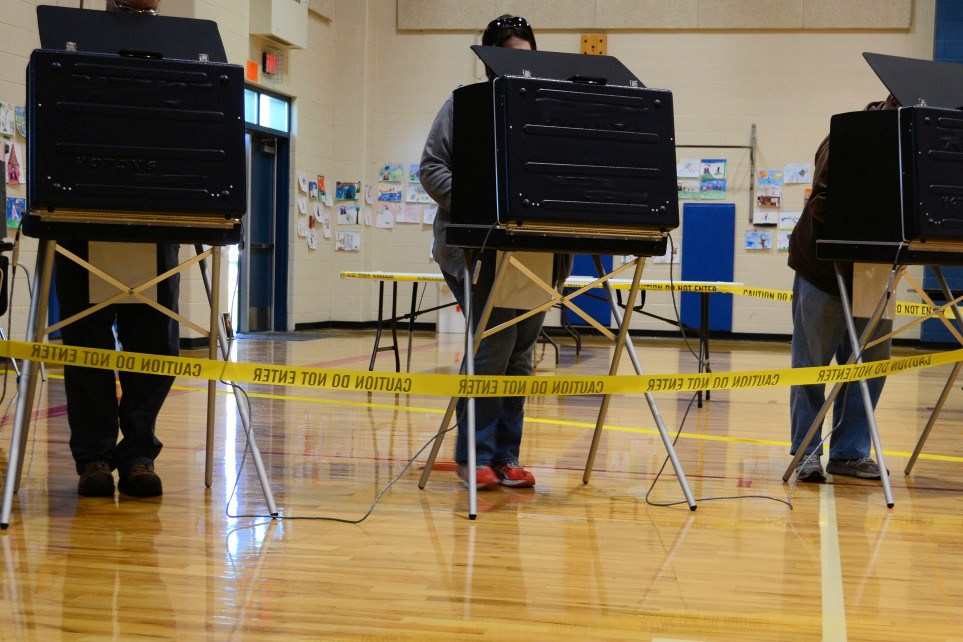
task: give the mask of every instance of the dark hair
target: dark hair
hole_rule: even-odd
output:
[[[512,37],[517,37],[528,42],[533,50],[537,49],[534,33],[528,22],[522,17],[504,14],[489,23],[483,34],[482,45],[499,47]]]

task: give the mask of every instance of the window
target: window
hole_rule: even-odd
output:
[[[290,102],[288,98],[262,90],[254,88],[244,88],[244,110],[245,120],[248,124],[274,132],[289,133],[290,129]]]

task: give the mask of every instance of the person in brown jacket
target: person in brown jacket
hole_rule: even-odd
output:
[[[830,142],[828,135],[816,151],[812,193],[790,238],[788,265],[795,271],[792,303],[793,327],[791,362],[793,368],[828,366],[835,355],[837,364],[846,364],[852,352],[833,263],[816,259],[816,244],[827,216],[847,216],[845,211],[834,212],[828,205],[828,171]],[[865,408],[858,388],[849,389],[847,384],[833,402],[833,433],[830,438],[830,453],[825,472],[867,479],[880,479],[879,465],[870,457],[871,440]],[[825,400],[825,386],[821,384],[792,386],[790,391],[791,455],[796,453]],[[806,455],[797,466],[797,481],[824,482],[825,477],[820,460],[822,449],[820,433],[807,446]],[[889,359],[892,343],[888,340],[862,351],[863,361]],[[884,376],[867,380],[874,409],[885,384]],[[894,109],[900,106],[891,94],[885,101],[868,104],[864,110]],[[874,332],[873,339],[891,332],[892,320],[882,319]],[[852,264],[844,264],[844,278],[852,289]],[[866,326],[868,318],[855,318],[858,333]]]

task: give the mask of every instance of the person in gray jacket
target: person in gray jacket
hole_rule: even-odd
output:
[[[465,309],[465,289],[462,277],[468,259],[479,266],[478,277],[472,288],[472,322],[476,332],[479,318],[493,284],[494,276],[495,250],[472,252],[445,244],[444,229],[451,219],[453,100],[450,95],[437,115],[427,138],[420,165],[420,179],[425,190],[439,205],[433,228],[434,238],[433,255],[462,310]],[[525,397],[514,397],[477,398],[475,402],[476,432],[476,469],[474,473],[478,489],[500,485],[513,487],[530,487],[535,485],[535,477],[518,463],[523,427]],[[533,370],[533,350],[544,320],[544,311],[483,339],[474,358],[475,375],[531,376]],[[483,35],[482,45],[535,50],[536,46],[534,32],[525,19],[517,16],[504,15],[490,22]],[[467,417],[464,398],[458,404],[458,432],[455,455],[459,475],[466,484],[471,473],[468,469]],[[490,328],[511,320],[528,310],[494,307],[487,324]],[[572,259],[571,255],[555,255],[554,279],[557,284],[571,273]]]

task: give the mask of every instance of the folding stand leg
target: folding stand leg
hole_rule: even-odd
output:
[[[21,374],[19,366],[14,358],[10,357],[9,361],[15,371],[15,375],[19,378],[20,374]],[[0,340],[6,341],[7,337],[2,325],[0,325]]]
[[[861,364],[860,347],[867,343],[875,330],[885,310],[885,303],[893,295],[905,267],[901,266],[896,268],[896,272],[865,328],[861,337],[857,337],[852,317],[845,281],[837,263],[835,268],[851,343],[854,349],[847,365],[855,361]],[[860,380],[860,387],[869,426],[880,469],[884,494],[888,507],[892,509],[893,501],[888,476],[879,439],[872,405],[865,380]],[[821,426],[825,417],[844,384],[835,384],[816,417],[784,474],[783,481],[788,481],[800,461],[805,454],[806,449]]]
[[[35,363],[24,359],[18,387],[18,396],[4,487],[2,509],[0,509],[0,528],[5,529],[9,526],[12,507],[13,494],[19,490],[19,486],[36,387]],[[27,342],[34,342],[42,329],[47,311],[47,295],[49,291],[52,272],[54,249],[57,243],[52,240],[41,240],[38,246],[36,274],[40,275],[34,281],[26,337]]]
[[[700,343],[698,371],[700,374],[704,372],[711,373],[711,369],[709,361],[708,339],[709,325],[709,293],[703,291],[700,295]],[[699,408],[703,408],[703,391],[699,390],[697,394],[698,398],[697,403]],[[705,399],[708,401],[711,397],[710,391],[705,390]]]
[[[212,266],[213,278],[208,272],[206,263],[203,259],[198,262],[211,307],[211,316],[210,359],[216,359],[216,345],[220,342],[222,358],[226,361],[230,359],[226,329],[223,318],[218,313],[218,295],[220,268],[220,247],[214,246],[212,250]],[[231,386],[241,421],[270,516],[275,517],[279,514],[276,506],[271,487],[250,423],[250,416],[245,397],[238,388]],[[210,381],[208,392],[208,417],[205,483],[208,488],[212,485],[213,433],[214,394],[216,382]],[[199,256],[203,253],[203,247],[195,244],[195,249]]]
[[[609,375],[614,377],[617,373],[628,329],[635,298],[637,294],[645,259],[636,258],[634,274],[632,284],[627,296],[626,311],[623,322],[620,326],[616,341],[613,357],[610,367]],[[611,396],[609,393],[603,396],[596,425],[586,463],[583,475],[583,483],[588,483],[594,462]]]
[[[864,406],[873,446],[876,452],[882,486],[887,507],[892,508],[894,504],[889,478],[889,474],[884,459],[884,455],[879,436],[872,402],[867,381],[862,378],[859,382]],[[845,282],[840,271],[836,269],[837,279],[840,290],[840,294],[852,349],[854,355],[858,355],[855,362],[859,365],[863,363],[861,351],[864,344],[860,340],[855,328]],[[882,309],[879,309],[876,321],[882,313]],[[878,308],[884,308],[886,306],[878,306]]]
[[[956,362],[948,378],[939,398],[919,439],[915,449],[904,470],[904,474],[910,474],[936,421],[939,416],[947,398],[954,385],[958,375],[963,366],[963,362]],[[950,290],[939,266],[931,266],[937,278],[947,302],[955,299]],[[957,304],[952,305],[954,321],[963,334],[963,318]]]
[[[410,308],[408,331],[408,338],[406,362],[406,372],[410,373],[410,369],[413,333],[416,315],[418,282],[413,280],[412,285],[411,303]]]
[[[462,366],[462,371],[472,376],[474,372],[474,355],[479,346],[494,304],[496,294],[501,285],[503,269],[509,265],[511,253],[505,252],[496,267],[492,288],[482,312],[478,325],[481,330],[476,334],[473,329],[472,317],[471,282],[472,277],[470,259],[466,258],[466,264],[463,278],[465,282],[466,353]],[[468,439],[469,453],[469,518],[474,519],[477,514],[477,489],[474,471],[475,462],[474,415],[474,398],[468,396],[467,401],[466,418],[469,431]],[[423,489],[426,484],[449,424],[456,409],[458,398],[453,397],[450,401],[445,415],[440,426],[419,482],[419,488]]]
[[[696,510],[697,506],[678,458],[674,447],[652,393],[645,393],[644,395],[665,447],[687,502],[691,510]],[[603,285],[613,314],[620,329],[628,323],[623,321],[623,316],[610,283],[606,280]],[[638,376],[644,373],[630,336],[626,333],[625,346]],[[604,269],[598,256],[592,256],[601,276]]]
[[[468,397],[466,405],[467,419],[467,436],[468,456],[466,476],[468,480],[469,500],[469,519],[474,520],[477,515],[476,445],[475,440],[475,397]],[[474,355],[477,349],[473,333],[472,315],[473,311],[470,260],[466,258],[466,262],[464,270],[466,331],[466,345],[472,349],[466,349],[465,360],[465,370],[468,377],[474,376]],[[487,322],[487,312],[491,310],[491,305],[486,305],[486,319],[479,324],[479,337],[483,333]],[[490,296],[489,301],[493,300],[494,296]]]

